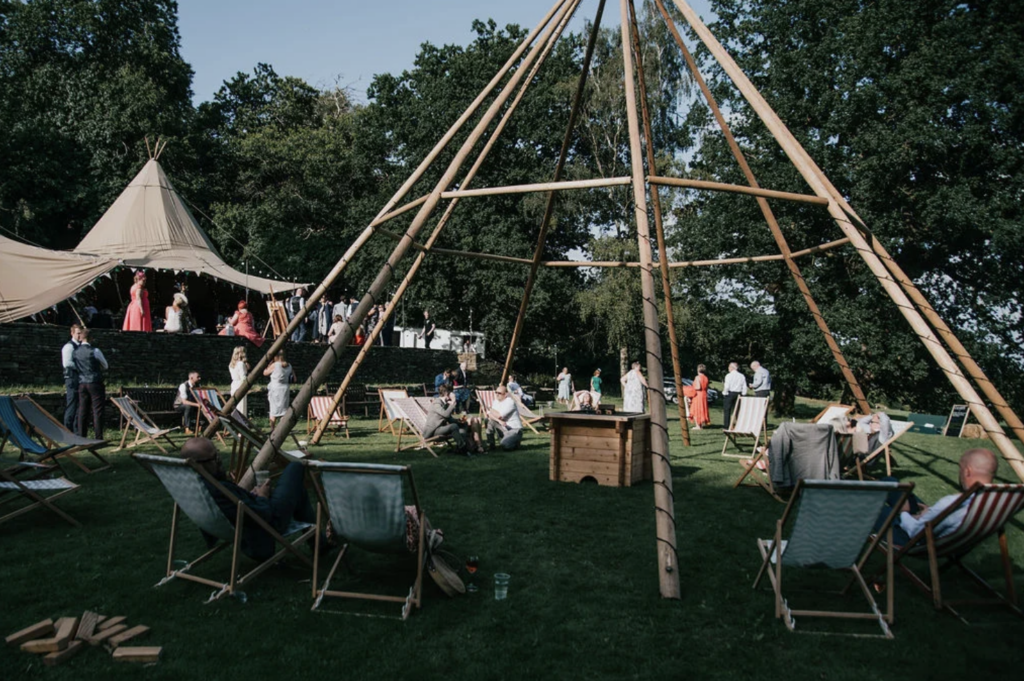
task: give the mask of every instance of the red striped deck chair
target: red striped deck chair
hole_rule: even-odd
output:
[[[478,389],[474,391],[480,407],[480,417],[483,422],[487,419],[487,414],[496,398],[496,392],[493,390],[484,390]]]
[[[319,427],[322,422],[329,419],[324,430],[325,434],[329,428],[336,434],[340,433],[343,428],[347,439],[350,437],[348,425],[348,417],[340,414],[340,404],[328,415],[333,398],[328,396],[312,396],[307,408],[307,436],[311,435],[314,430]]]
[[[225,402],[217,389],[213,388],[193,388],[191,392],[194,400],[193,404],[197,405],[197,414],[194,424],[194,431],[190,434],[197,436],[204,432],[200,422],[204,420],[210,424],[218,423],[218,413]],[[222,444],[224,442],[223,437],[221,437]]]
[[[723,456],[738,458],[747,458],[756,455],[759,445],[767,445],[768,441],[766,417],[769,398],[765,397],[745,396],[740,395],[738,399],[730,422],[730,427],[723,431],[726,437],[722,451]],[[727,454],[726,450],[730,442],[742,451],[738,438],[753,438],[753,446],[750,454]]]
[[[383,432],[390,431],[393,435],[397,435],[394,424],[398,423],[400,428],[402,417],[394,405],[392,400],[410,397],[405,389],[384,389],[382,388],[378,390],[381,401],[380,414],[378,424],[378,432]]]
[[[1018,605],[1013,582],[1012,562],[1009,554],[1005,526],[1024,506],[1024,484],[997,484],[983,485],[978,483],[962,494],[956,502],[930,522],[904,546],[898,548],[895,560],[901,571],[920,589],[931,596],[936,609],[943,609],[966,622],[953,606],[964,604],[991,605],[1005,605],[1018,616],[1024,617],[1024,613]],[[1006,588],[1005,596],[995,589],[981,576],[963,564],[962,559],[984,540],[995,533],[998,537]],[[939,575],[953,565],[959,567],[980,587],[992,597],[987,599],[948,599],[943,596]],[[966,515],[956,531],[941,537],[934,537],[934,528],[964,503],[969,503]],[[928,559],[930,578],[928,583],[905,564],[907,558]]]

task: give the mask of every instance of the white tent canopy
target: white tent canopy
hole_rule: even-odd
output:
[[[130,267],[181,270],[206,274],[266,294],[292,290],[300,284],[272,280],[245,274],[232,268],[223,261],[180,197],[155,159],[151,158],[75,249],[75,253],[118,259]]]
[[[118,265],[118,260],[51,250],[35,247],[0,236],[0,323],[7,323],[37,313],[70,297],[99,277],[107,273]]]

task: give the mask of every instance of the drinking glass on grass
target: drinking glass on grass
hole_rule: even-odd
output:
[[[467,592],[476,592],[478,588],[473,581],[473,577],[477,571],[479,566],[479,560],[477,556],[469,556],[466,560],[465,566],[468,574],[469,574],[469,580],[466,586]]]

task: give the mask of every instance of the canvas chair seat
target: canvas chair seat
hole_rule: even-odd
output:
[[[488,390],[476,389],[475,393],[480,409],[480,416],[481,420],[486,420],[487,414],[492,407],[493,403],[497,398],[496,392],[493,390]]]
[[[828,405],[812,419],[811,423],[828,423],[837,420],[848,420],[850,413],[854,410],[854,406],[840,404],[836,403],[828,404]]]
[[[132,398],[125,396],[121,397],[110,397],[111,401],[121,412],[124,422],[123,433],[118,447],[118,451],[128,447],[134,447],[151,442],[159,448],[165,455],[169,452],[161,445],[160,440],[165,440],[174,450],[178,446],[170,439],[169,434],[180,428],[160,429],[153,422]],[[126,445],[128,437],[133,430],[136,434],[134,442]]]
[[[877,446],[874,450],[863,456],[856,455],[851,448],[848,454],[845,475],[849,476],[856,472],[858,479],[862,480],[868,477],[866,472],[868,467],[878,458],[884,456],[887,477],[892,475],[892,461],[891,448],[898,439],[911,430],[913,423],[909,421],[890,420],[893,433],[891,437]]]
[[[64,511],[56,506],[54,502],[61,497],[79,490],[80,486],[64,477],[47,479],[40,477],[54,471],[55,467],[31,462],[17,462],[14,466],[0,465],[0,496],[4,504],[24,502],[0,516],[1,523],[37,509],[45,509],[53,513],[75,527],[81,527],[81,523]],[[20,472],[31,472],[28,478],[19,477]]]
[[[435,459],[438,455],[432,447],[447,440],[444,436],[424,437],[427,411],[419,400],[426,400],[429,405],[430,398],[399,398],[393,400],[393,404],[397,406],[403,416],[402,427],[400,427],[395,451],[403,451],[414,448],[427,449]],[[402,448],[402,435],[407,432],[415,436],[416,441]]]
[[[68,430],[50,414],[29,397],[14,399],[14,406],[25,421],[42,439],[50,444],[49,450],[43,457],[52,459],[59,467],[61,458],[68,459],[84,472],[92,473],[108,469],[112,464],[96,451],[111,444],[105,440],[92,439],[80,436]],[[101,465],[95,468],[90,468],[73,456],[81,452],[86,452],[99,461]]]
[[[997,484],[983,485],[979,483],[965,492],[946,510],[931,521],[903,547],[898,547],[895,560],[902,573],[931,598],[936,609],[945,610],[966,622],[954,606],[961,604],[1004,605],[1017,615],[1024,617],[1024,613],[1018,604],[1013,578],[1012,560],[1009,553],[1005,527],[1024,507],[1024,484]],[[1004,596],[976,572],[963,564],[962,560],[977,546],[992,535],[998,536],[1006,591]],[[951,600],[944,596],[940,578],[942,573],[954,565],[964,572],[992,598],[987,599]],[[968,505],[964,518],[956,529],[941,537],[935,536],[935,529],[951,514],[964,505]],[[907,564],[906,558],[921,558],[929,561],[929,582],[918,576]]]
[[[188,460],[134,453],[133,458],[157,477],[173,500],[172,525],[166,576],[155,586],[160,586],[177,578],[201,583],[215,588],[206,602],[211,602],[227,595],[235,595],[239,589],[288,554],[294,555],[307,565],[312,565],[311,559],[296,548],[311,538],[315,530],[313,524],[291,522],[284,533],[279,533],[219,483],[202,468]],[[219,540],[218,544],[181,568],[173,569],[179,510],[183,513],[202,531]],[[256,567],[244,574],[240,574],[238,560],[241,549],[243,525],[248,522],[257,524],[273,538],[282,548],[269,558],[258,562]],[[191,574],[193,568],[227,547],[232,547],[231,573],[227,581],[219,581]],[[234,524],[224,514],[206,483],[212,484],[237,508]]]
[[[13,399],[9,396],[0,396],[0,435],[4,436],[0,444],[0,452],[6,443],[10,442],[21,451],[23,457],[27,455],[33,455],[42,457],[54,454],[54,450],[34,440],[24,427],[17,414]],[[56,451],[64,451],[70,447],[65,447]]]
[[[768,440],[766,419],[769,398],[740,395],[737,400],[730,421],[730,426],[723,431],[726,437],[722,451],[723,456],[744,458],[752,456],[758,451],[759,445],[767,445]],[[727,454],[726,451],[730,442],[738,449],[743,450],[739,442],[742,438],[753,438],[753,445],[749,454]]]
[[[378,389],[381,402],[381,406],[380,415],[378,423],[378,432],[384,432],[389,430],[393,435],[397,435],[395,428],[396,423],[400,424],[404,417],[401,412],[393,402],[397,399],[409,398],[407,390],[389,389]]]
[[[345,543],[321,586],[318,581],[320,550],[315,551],[312,597],[314,601],[313,610],[317,610],[327,596],[402,603],[402,619],[406,619],[414,608],[420,608],[426,546],[425,533],[428,521],[420,505],[410,467],[394,465],[308,461],[320,501],[317,511],[318,529],[327,522],[322,513],[325,509],[335,532]],[[351,545],[375,553],[407,556],[415,555],[416,578],[406,595],[384,595],[376,593],[331,590],[330,584]],[[406,489],[419,522],[415,553],[411,553],[407,540]]]
[[[513,394],[512,396],[517,405],[521,420],[525,426],[531,429],[535,434],[539,434],[539,432],[534,424],[545,420],[545,416],[537,414],[527,407],[518,396]],[[600,397],[600,393],[595,393],[598,397],[598,402]]]
[[[873,533],[875,523],[886,503],[890,493],[899,490],[902,498],[894,508],[899,508],[909,495],[914,485],[907,483],[810,480],[799,480],[782,517],[777,523],[774,538],[756,540],[763,561],[754,583],[755,589],[765,574],[769,577],[775,596],[775,617],[783,619],[788,629],[796,630],[796,617],[833,617],[876,620],[885,638],[893,638],[890,626],[894,620],[894,606],[891,587],[893,575],[890,546],[887,564],[887,577],[890,588],[885,612],[880,610],[862,575],[862,569],[879,540]],[[791,608],[782,591],[784,568],[797,569],[807,568],[849,571],[853,575],[843,594],[856,582],[868,603],[871,612],[853,612],[826,610],[804,610]],[[896,515],[895,509],[887,518],[880,531],[891,538],[891,524]],[[789,536],[784,540],[782,534],[786,525],[791,525]],[[793,582],[791,575],[784,580],[787,585]]]
[[[328,415],[331,406],[332,398],[327,396],[312,396],[307,408],[307,437],[326,420],[325,433],[328,427],[333,429],[336,434],[344,430],[346,438],[350,437],[348,426],[348,417],[341,414],[340,405]]]

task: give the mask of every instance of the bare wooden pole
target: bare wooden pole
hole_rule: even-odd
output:
[[[444,192],[441,198],[464,198],[516,194],[550,192],[629,185],[631,181],[629,177],[611,178],[601,178],[566,181],[559,181],[556,173],[556,179],[550,182],[471,189],[461,189]]]
[[[419,252],[387,306],[380,320],[362,346],[336,392],[326,413],[334,413],[359,368],[365,360],[384,327],[387,320],[392,316],[404,294],[418,272],[426,256],[433,248],[434,244],[459,203],[459,198],[454,198],[449,204],[430,235],[425,245],[415,243],[411,245]],[[551,35],[541,59],[536,60],[530,73],[524,81],[515,98],[505,111],[476,160],[460,184],[461,188],[469,186],[515,112],[542,64],[550,53],[570,18],[566,14],[559,29]],[[324,419],[318,425],[311,439],[313,445],[318,445],[329,423],[329,419]],[[381,232],[398,240],[403,237],[382,229]],[[531,262],[523,259],[525,263]]]
[[[1019,478],[1024,482],[1024,459],[936,335],[864,237],[851,223],[820,171],[800,144],[767,103],[731,57],[707,28],[685,0],[674,0],[678,9],[773,135],[796,168],[818,196],[829,199],[829,212],[906,319],[960,396],[969,406],[972,412]]]
[[[753,187],[719,182],[657,176],[647,177],[648,182],[655,185],[671,186],[742,194],[760,197],[777,199],[822,206],[828,206],[828,200],[818,197],[795,193],[764,189]]]
[[[672,476],[669,458],[665,403],[662,381],[661,342],[659,331],[659,317],[655,294],[643,162],[634,81],[634,67],[630,48],[628,0],[620,0],[621,38],[624,72],[625,93],[630,143],[630,159],[633,182],[632,186],[638,235],[647,367],[651,388],[648,392],[651,417],[651,442],[656,514],[657,547],[660,593],[663,598],[680,598]]]
[[[765,197],[757,196],[758,205],[789,270],[811,313],[812,317],[819,328],[830,351],[852,393],[861,413],[871,414],[871,407],[859,383],[828,326],[798,266],[792,256],[791,250]],[[726,139],[731,152],[738,163],[750,187],[757,189],[759,184],[716,101],[700,72],[698,67],[661,0],[654,0],[683,55],[685,60]]]
[[[315,388],[323,383],[353,335],[355,326],[359,325],[383,293],[394,271],[409,249],[415,238],[441,200],[441,194],[453,181],[462,164],[511,96],[533,63],[544,50],[544,46],[552,33],[556,32],[566,14],[572,15],[580,0],[560,0],[556,5],[555,20],[545,31],[544,37],[532,47],[483,115],[457,153],[408,228],[402,241],[396,247],[349,319],[303,385],[294,400],[254,459],[251,467],[240,484],[244,487],[251,485],[254,478],[253,470],[264,469],[295,425],[300,415],[305,413]]]
[[[517,316],[499,384],[505,383],[511,371],[516,351],[522,335],[525,323],[525,318],[545,246],[547,234],[554,209],[556,194],[551,186],[539,231],[538,238]],[[581,106],[606,0],[600,0],[588,42],[564,137],[554,172],[553,182],[547,184],[554,185],[559,184],[578,115]]]
[[[408,192],[462,127],[479,108],[485,99],[497,88],[504,76],[516,63],[524,52],[567,0],[558,0],[551,10],[521,43],[498,72],[420,164],[410,177],[379,212],[376,219],[385,216]],[[229,414],[263,376],[263,371],[308,313],[347,266],[350,261],[375,232],[376,227],[371,223],[350,246],[343,256],[307,300],[306,307],[289,322],[284,333],[274,340],[265,354],[252,368],[240,386],[224,406],[223,413]],[[219,421],[209,425],[203,433],[208,437],[219,427]],[[247,479],[251,485],[252,476],[248,475]]]
[[[672,293],[667,249],[664,236],[663,219],[659,191],[656,185],[651,185],[650,189],[659,257],[659,264],[670,344],[670,353],[672,360],[681,435],[684,446],[690,446],[690,435],[683,390],[681,369],[672,302]],[[648,100],[639,31],[634,3],[630,0],[629,6],[632,47],[636,61],[637,74],[643,131],[646,141],[646,153],[649,172],[655,173],[657,168],[654,152],[653,132],[648,107]]]

